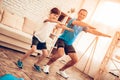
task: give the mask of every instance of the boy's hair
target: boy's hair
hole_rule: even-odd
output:
[[[50,14],[54,13],[55,14],[60,15],[61,13],[59,9],[55,7],[56,8],[52,8],[50,11]]]
[[[89,12],[85,9],[80,9],[78,13],[82,11],[86,11],[87,13]]]

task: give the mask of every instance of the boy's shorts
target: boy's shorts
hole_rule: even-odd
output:
[[[32,45],[36,45],[38,50],[45,49],[47,49],[46,44],[46,42],[44,42],[44,43],[39,41],[34,35],[32,38],[32,43],[31,48],[32,46]]]
[[[73,46],[71,45],[69,45],[65,44],[64,40],[63,40],[59,38],[56,43],[55,46],[57,46],[57,48],[63,47],[66,55],[68,55],[70,53],[76,53],[76,52]]]

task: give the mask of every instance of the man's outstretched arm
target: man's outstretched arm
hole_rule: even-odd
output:
[[[96,29],[96,28],[86,23],[81,21],[76,20],[71,23],[74,25],[76,25],[89,28],[92,29]]]
[[[85,31],[93,34],[99,36],[109,37],[110,39],[111,36],[100,32],[95,29],[88,29]]]

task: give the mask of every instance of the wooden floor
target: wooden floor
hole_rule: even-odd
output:
[[[24,65],[23,69],[18,69],[15,63],[16,63],[17,60],[24,55],[23,53],[13,50],[0,46],[0,76],[1,76],[7,73],[13,74],[14,76],[24,78],[24,80],[66,80],[66,79],[65,79],[59,75],[55,73],[59,70],[59,68],[63,66],[64,64],[59,61],[59,60],[55,62],[55,63],[51,65],[50,70],[51,73],[47,75],[47,74],[42,73],[44,72],[36,72],[33,68],[34,61],[35,63],[39,57],[35,57],[31,56],[28,58],[23,62],[24,64]],[[69,75],[71,77],[67,79],[68,80],[94,80],[92,79],[86,75],[82,73],[77,69],[74,67],[72,67],[66,70],[66,71]],[[48,61],[47,57],[41,64],[40,62],[40,66],[42,66]]]

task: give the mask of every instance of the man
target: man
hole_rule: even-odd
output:
[[[50,64],[51,64],[64,55],[64,53],[69,56],[70,56],[71,60],[65,64],[62,68],[60,68],[58,73],[65,78],[68,78],[68,76],[65,72],[65,70],[72,66],[78,62],[78,57],[74,48],[72,45],[75,40],[80,32],[85,31],[85,32],[89,32],[98,36],[101,36],[110,37],[110,36],[97,31],[96,30],[95,28],[91,26],[86,23],[82,22],[82,20],[86,17],[88,12],[86,11],[88,10],[82,9],[78,12],[78,17],[70,20],[67,25],[67,27],[73,29],[74,31],[75,32],[70,32],[66,30],[63,32],[63,33],[58,39],[56,43],[57,48],[57,52],[53,55],[52,56],[52,57],[44,68],[43,70],[45,73],[49,73],[49,68]]]

